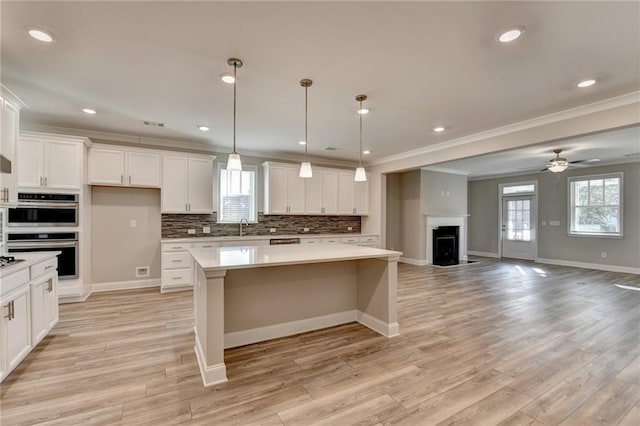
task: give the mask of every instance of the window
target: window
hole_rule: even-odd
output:
[[[570,178],[569,183],[570,198],[569,202],[570,216],[570,234],[581,235],[622,236],[622,173],[614,173],[616,174],[587,176]]]
[[[504,185],[502,188],[502,194],[505,195],[524,193],[535,193],[535,183],[526,183],[528,184],[508,185]]]
[[[219,188],[218,223],[238,223],[241,219],[245,219],[251,222],[257,222],[257,209],[256,180],[257,168],[250,166],[244,166],[242,171],[228,171],[223,164],[219,164]]]
[[[515,199],[513,200],[507,200],[507,237],[509,240],[520,241],[531,241],[532,237],[531,230],[531,199]]]

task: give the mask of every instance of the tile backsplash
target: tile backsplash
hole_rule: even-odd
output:
[[[316,234],[361,233],[361,216],[316,216],[264,215],[258,212],[258,223],[251,223],[243,229],[244,235],[273,235]],[[217,212],[211,214],[162,214],[162,238],[210,237],[229,236],[235,236],[239,234],[239,224],[217,224]],[[210,227],[211,233],[203,233],[203,227]],[[188,234],[188,229],[195,229],[196,234]],[[270,228],[276,228],[275,234],[270,232]],[[304,232],[304,228],[308,228],[309,232]],[[353,229],[348,230],[349,226]]]

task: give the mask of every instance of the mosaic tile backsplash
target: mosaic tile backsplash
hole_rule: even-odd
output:
[[[258,223],[252,223],[244,227],[243,234],[248,236],[255,235],[267,235],[320,234],[361,233],[361,216],[314,216],[264,215],[258,212]],[[212,214],[162,214],[162,238],[212,237],[235,236],[239,235],[239,224],[217,224],[217,212]],[[202,232],[203,227],[211,227],[211,232],[206,234]],[[197,234],[188,234],[188,229],[195,229]],[[270,233],[270,228],[276,228],[276,233]],[[309,232],[304,232],[304,228],[309,228]],[[353,230],[348,230],[349,226]]]

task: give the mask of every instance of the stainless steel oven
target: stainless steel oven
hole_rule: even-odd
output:
[[[79,250],[78,247],[78,233],[73,232],[47,233],[9,233],[7,236],[6,248],[8,253],[32,252],[37,251],[59,251],[62,253],[58,257],[58,275],[59,279],[69,279],[78,278],[79,274],[78,267]]]
[[[8,227],[31,227],[62,226],[78,226],[78,194],[72,194],[23,193],[19,193],[17,207],[8,209],[8,216],[7,223]]]

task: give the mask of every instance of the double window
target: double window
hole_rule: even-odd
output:
[[[570,235],[622,236],[622,173],[612,173],[614,174],[575,177],[569,178],[569,185]]]
[[[242,171],[227,170],[221,163],[218,170],[219,180],[218,219],[218,223],[237,223],[244,219],[250,222],[257,222],[257,193],[256,189],[257,185],[256,181],[257,169],[255,166],[244,166]]]

